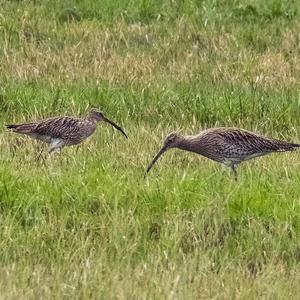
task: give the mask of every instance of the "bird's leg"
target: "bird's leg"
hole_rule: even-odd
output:
[[[50,154],[58,148],[55,147],[51,147],[48,152]]]
[[[37,157],[37,161],[39,161],[41,157],[43,150],[42,148]]]
[[[37,157],[37,159],[38,163],[41,159],[43,164],[46,168],[46,164],[45,159],[42,154],[43,153],[43,149],[42,148]]]
[[[61,151],[63,147],[63,145],[58,145],[60,146],[55,145],[55,146],[50,147],[48,154],[49,152],[49,156],[52,152],[56,152],[56,150],[59,154],[59,161],[61,168],[63,164],[62,161],[62,157],[61,152],[63,151]]]
[[[62,154],[62,149],[63,147],[62,146],[58,148],[59,156],[60,164],[61,168],[63,166],[62,157],[61,152]]]
[[[237,181],[238,177],[238,174],[237,173],[235,164],[232,163],[230,166],[230,167],[234,174],[235,181]]]

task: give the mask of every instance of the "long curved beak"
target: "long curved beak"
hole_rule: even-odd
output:
[[[165,146],[163,146],[153,159],[149,165],[144,175],[144,179],[145,178],[147,174],[151,169],[155,163],[160,157],[167,149]]]
[[[108,123],[121,132],[122,132],[122,133],[127,139],[128,137],[127,135],[122,128],[112,121],[108,119],[105,117],[104,117],[103,121],[107,122]]]

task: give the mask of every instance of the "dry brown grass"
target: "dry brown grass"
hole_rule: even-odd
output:
[[[259,56],[256,63],[256,68],[252,71],[254,76],[256,73],[256,78],[259,78],[264,86],[272,87],[279,86],[285,87],[292,86],[296,83],[295,73],[294,75],[291,65],[284,57],[282,53],[275,53],[271,51],[267,51],[267,52]]]
[[[98,29],[86,23],[85,27],[73,23],[66,34],[66,41],[60,46],[55,47],[51,42],[37,44],[34,38],[27,39],[21,33],[21,48],[12,53],[8,47],[3,51],[7,54],[0,58],[2,72],[8,76],[24,80],[34,79],[42,77],[57,77],[64,80],[74,80],[84,78],[105,80],[112,82],[128,81],[132,82],[137,81],[145,83],[155,80],[158,74],[180,80],[188,79],[193,73],[199,63],[199,59],[191,50],[183,50],[183,55],[174,51],[174,55],[169,56],[166,52],[176,48],[177,40],[175,36],[169,36],[165,39],[161,39],[153,29],[144,26],[134,25],[124,29],[124,24],[116,24],[116,28],[106,29]],[[146,51],[137,50],[140,45],[148,47]]]
[[[199,73],[204,72],[214,81],[225,81],[234,84],[246,84],[250,81],[265,88],[280,87],[290,87],[296,84],[300,73],[297,36],[289,30],[283,35],[281,46],[277,49],[268,49],[262,53],[256,53],[250,49],[240,49],[236,36],[232,34],[206,33],[199,33],[182,18],[178,21],[172,30],[161,31],[160,27],[153,25],[148,26],[139,24],[127,25],[123,22],[116,23],[112,28],[101,28],[90,22],[73,23],[61,33],[55,37],[38,41],[42,34],[31,32],[28,37],[28,24],[23,21],[20,35],[21,47],[12,51],[8,45],[3,46],[4,55],[0,57],[1,72],[7,76],[24,80],[43,78],[55,78],[65,81],[71,81],[81,79],[104,80],[113,83],[140,83],[144,85],[154,82],[159,78],[170,79],[176,81],[189,81],[199,77]]]

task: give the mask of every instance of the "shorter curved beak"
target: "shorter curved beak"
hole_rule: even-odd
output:
[[[155,163],[160,157],[167,149],[165,146],[163,146],[153,159],[149,165],[144,175],[144,179],[145,178],[147,174],[151,169]]]
[[[127,138],[129,137],[127,135],[122,128],[112,121],[108,119],[105,117],[104,116],[103,121],[104,121],[108,123],[118,130]]]

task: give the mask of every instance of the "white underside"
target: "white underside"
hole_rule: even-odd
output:
[[[64,147],[64,141],[61,139],[53,139],[53,137],[50,141],[50,152],[57,150],[55,149],[60,149]]]
[[[254,154],[246,156],[245,158],[241,159],[240,157],[238,158],[233,158],[235,157],[228,159],[224,160],[223,164],[224,163],[227,166],[232,167],[230,166],[235,165],[247,160],[249,160],[257,157],[266,155],[268,153],[254,153]]]

